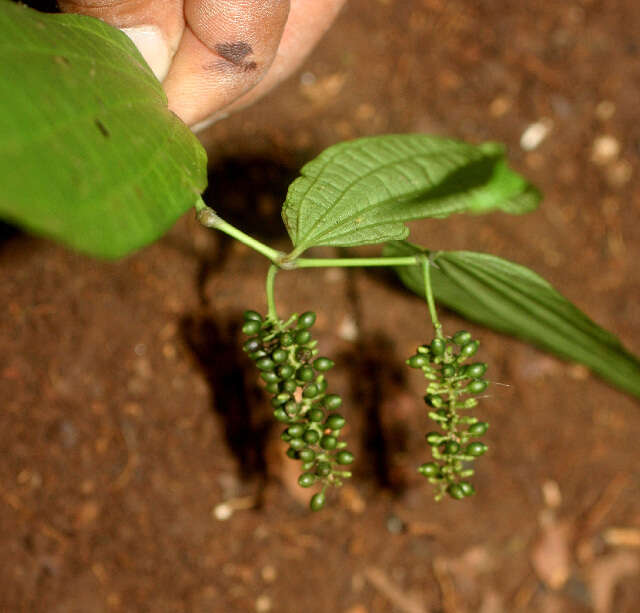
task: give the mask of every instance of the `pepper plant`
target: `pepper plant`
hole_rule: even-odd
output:
[[[485,362],[475,361],[481,344],[466,331],[443,331],[435,309],[438,301],[472,321],[524,339],[563,358],[584,364],[604,379],[628,393],[640,398],[640,361],[623,347],[618,339],[592,321],[533,271],[493,255],[463,251],[435,251],[407,242],[409,221],[467,213],[477,215],[495,211],[519,215],[536,209],[540,193],[506,164],[503,147],[494,143],[475,145],[423,134],[383,135],[336,144],[305,165],[289,189],[281,214],[292,244],[288,253],[272,248],[223,220],[200,196],[206,186],[207,155],[193,134],[168,110],[162,88],[132,43],[121,32],[91,18],[74,15],[43,15],[7,0],[0,0],[0,175],[0,217],[95,257],[118,258],[159,238],[179,216],[192,207],[201,223],[247,244],[265,257],[266,314],[249,305],[241,328],[246,335],[243,348],[257,369],[288,447],[287,455],[300,464],[299,486],[318,488],[309,505],[316,511],[324,506],[328,487],[342,484],[354,459],[341,435],[346,422],[341,399],[329,386],[328,373],[335,363],[321,353],[311,333],[316,313],[280,314],[276,305],[275,279],[278,273],[294,274],[301,269],[324,267],[392,267],[409,289],[424,298],[433,331],[407,359],[408,367],[421,370],[425,378],[424,409],[432,424],[424,437],[431,456],[416,468],[435,487],[435,497],[464,498],[474,493],[471,464],[488,450],[482,439],[490,424],[475,411],[490,383]],[[317,246],[353,248],[365,245],[383,245],[378,256],[314,257],[307,252]]]

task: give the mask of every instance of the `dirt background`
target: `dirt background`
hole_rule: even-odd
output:
[[[344,397],[348,440],[358,459],[354,477],[321,514],[310,514],[295,487],[264,397],[238,344],[237,321],[244,308],[264,309],[264,259],[201,228],[188,215],[160,242],[116,264],[97,262],[5,227],[0,245],[0,454],[0,612],[292,612],[384,613],[633,612],[640,606],[640,416],[637,402],[591,376],[584,368],[559,361],[519,342],[469,325],[443,310],[446,331],[466,327],[481,336],[491,380],[502,383],[477,410],[491,422],[489,454],[478,463],[475,499],[437,503],[415,467],[428,458],[422,434],[429,429],[421,399],[423,382],[402,363],[429,334],[423,305],[384,276],[361,272],[320,271],[282,274],[277,286],[281,313],[316,308],[319,347],[338,362],[329,384]],[[327,146],[345,138],[389,132],[430,132],[474,141],[495,140],[507,143],[513,165],[541,187],[547,197],[539,210],[523,219],[500,215],[415,224],[412,238],[428,247],[490,251],[536,269],[595,319],[640,353],[640,193],[639,160],[640,15],[636,0],[592,0],[520,3],[503,0],[352,0],[302,71],[254,108],[212,128],[202,136],[212,156],[209,201],[224,216],[277,247],[288,248],[277,210],[296,168]],[[534,149],[520,138],[536,122],[548,132]]]

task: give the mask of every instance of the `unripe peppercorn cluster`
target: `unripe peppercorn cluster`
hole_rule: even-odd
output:
[[[436,486],[435,500],[439,500],[446,494],[455,499],[461,499],[474,494],[476,489],[466,480],[473,475],[474,470],[465,466],[487,451],[487,445],[474,439],[486,434],[489,424],[469,415],[460,415],[457,411],[466,411],[475,407],[479,401],[475,397],[487,389],[488,381],[483,378],[488,365],[480,362],[465,364],[467,360],[475,355],[479,346],[479,341],[473,339],[468,331],[459,331],[451,337],[436,336],[429,344],[418,347],[417,352],[406,361],[411,368],[421,369],[425,377],[429,381],[424,399],[430,410],[428,416],[439,425],[442,431],[427,432],[426,440],[431,449],[433,461],[422,464],[417,470]]]
[[[267,391],[272,395],[271,402],[275,419],[287,426],[280,437],[289,444],[286,456],[300,461],[302,470],[298,482],[301,487],[322,486],[321,490],[311,497],[310,508],[318,512],[324,505],[327,486],[342,486],[342,479],[350,477],[351,473],[341,468],[353,462],[353,456],[346,448],[346,443],[340,440],[340,433],[346,422],[343,416],[336,412],[343,402],[339,395],[326,393],[328,387],[325,374],[335,363],[327,357],[318,357],[317,341],[313,340],[310,331],[316,319],[315,313],[308,311],[299,316],[294,315],[287,321],[263,317],[255,311],[245,311],[242,332],[251,337],[243,344],[243,349],[256,364]]]

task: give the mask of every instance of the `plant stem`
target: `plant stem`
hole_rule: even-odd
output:
[[[204,226],[221,231],[265,256],[275,265],[285,270],[291,270],[299,268],[340,267],[379,267],[402,266],[415,266],[420,262],[422,256],[384,257],[324,258],[298,258],[294,255],[303,251],[295,248],[289,255],[274,249],[266,245],[225,221],[199,198],[195,205],[198,221]]]
[[[271,264],[268,271],[266,279],[266,293],[268,310],[267,317],[275,321],[278,319],[275,304],[275,290],[274,292],[275,277],[279,269],[277,265]]]
[[[215,211],[207,206],[200,200],[195,204],[197,212],[197,218],[200,223],[206,227],[216,229],[230,236],[246,245],[265,256],[272,262],[276,262],[280,260],[284,257],[284,253],[271,248],[243,232],[225,221],[216,214]]]
[[[416,266],[419,262],[421,256],[405,256],[399,257],[337,258],[299,258],[292,261],[282,267],[287,269],[304,268],[331,267],[379,267],[402,266]]]
[[[439,321],[435,305],[431,283],[430,274],[430,264],[429,257],[425,255],[420,256],[425,292],[425,298],[429,308],[429,312],[436,336],[443,339],[442,326]]]

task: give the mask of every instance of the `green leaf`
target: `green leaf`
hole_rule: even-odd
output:
[[[507,167],[502,146],[492,143],[475,146],[452,140],[419,134],[407,134],[364,138],[332,146],[302,168],[300,177],[291,184],[282,212],[284,221],[297,253],[315,245],[353,246],[404,238],[409,234],[404,222],[427,217],[442,218],[454,213],[484,213],[498,209],[511,213],[523,213],[536,208],[540,196],[536,189]]]
[[[95,19],[82,16],[43,14],[6,0],[0,0],[0,186],[0,216],[33,232],[57,239],[75,248],[101,257],[118,257],[159,237],[183,212],[193,205],[206,184],[206,152],[187,127],[168,108],[163,90],[137,49],[123,33]]]
[[[561,357],[584,364],[606,380],[631,394],[640,397],[640,360],[624,348],[616,337],[597,325],[542,278],[527,268],[488,254],[463,251],[451,252],[438,252],[432,255],[434,264],[431,268],[431,280],[436,299],[470,320],[528,341]],[[405,285],[420,296],[424,296],[424,286],[420,266],[395,269]],[[396,242],[385,246],[385,256],[401,256],[424,252],[419,248],[404,242]]]

